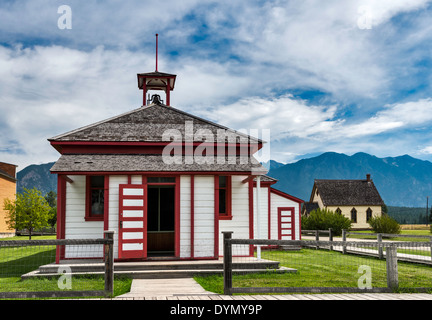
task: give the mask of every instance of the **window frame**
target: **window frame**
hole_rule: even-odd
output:
[[[218,216],[219,220],[232,220],[232,177],[228,175],[217,175],[219,176],[215,176],[215,203],[216,213]],[[223,213],[220,212],[220,198],[219,194],[220,194],[219,190],[225,190],[225,212]],[[226,182],[225,187],[220,187],[220,177],[226,177]]]
[[[366,222],[369,222],[370,220],[373,216],[373,211],[369,206],[368,209],[366,211]]]
[[[107,199],[107,180],[105,175],[88,175],[90,176],[86,176],[86,188],[85,211],[85,221],[104,221],[105,213],[106,215],[107,205],[106,201]],[[103,214],[93,214],[92,211],[91,207],[92,203],[91,204],[92,190],[95,189],[101,189],[105,192],[104,193]],[[92,188],[91,183],[91,178],[94,177],[103,177],[104,184],[102,188]]]
[[[357,217],[358,211],[353,207],[350,212],[351,216],[351,222],[353,223],[357,223]]]

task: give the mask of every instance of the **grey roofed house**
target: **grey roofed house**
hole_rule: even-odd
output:
[[[316,179],[314,185],[311,197],[312,198],[315,191],[318,190],[324,205],[325,206],[344,206],[373,205],[385,205],[378,191],[373,182],[368,175],[366,180],[324,180]]]
[[[244,144],[248,147],[262,145],[263,141],[177,109],[173,107],[162,104],[158,99],[151,104],[128,112],[48,139],[57,150],[63,154],[51,169],[51,172],[72,172],[125,171],[131,172],[146,171],[196,171],[259,172],[264,173],[268,171],[250,154],[246,156],[232,155],[228,154],[224,157],[210,157],[204,156],[200,159],[195,158],[191,160],[189,156],[182,155],[178,158],[166,161],[160,153],[142,152],[135,152],[131,155],[128,150],[123,154],[106,152],[102,153],[83,154],[62,152],[61,148],[68,143],[92,142],[101,143],[143,143],[174,142],[198,144],[204,142],[230,144]]]

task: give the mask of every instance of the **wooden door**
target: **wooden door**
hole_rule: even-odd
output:
[[[279,237],[278,235],[279,240],[295,240],[295,224],[294,215],[295,209],[292,207],[287,207],[285,208],[281,207],[283,208],[278,208],[278,221]]]
[[[145,200],[146,202],[145,194],[146,190],[144,185],[138,185],[127,184],[119,186],[119,258],[127,259],[130,258],[143,258],[147,257],[147,239],[146,234],[147,226],[146,211]]]

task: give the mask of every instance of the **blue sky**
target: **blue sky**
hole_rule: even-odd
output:
[[[282,162],[291,162],[328,151],[350,154],[363,151],[381,157],[407,155],[432,161],[432,0],[349,0],[207,1],[203,0],[163,1],[62,1],[22,0],[0,2],[0,161],[18,164],[20,170],[29,164],[55,161],[59,156],[46,139],[71,130],[136,108],[141,105],[142,93],[137,89],[136,74],[155,70],[155,33],[159,33],[159,71],[177,74],[176,86],[171,98],[171,104],[178,108],[238,130],[254,131],[270,142],[268,152],[261,154],[261,160],[273,159]],[[71,7],[71,29],[59,29],[58,20],[63,16],[57,10],[62,4]]]

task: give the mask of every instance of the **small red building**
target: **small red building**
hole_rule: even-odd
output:
[[[300,206],[303,201],[272,188],[276,180],[264,175],[266,170],[252,155],[263,146],[263,141],[190,114],[170,106],[170,91],[174,89],[176,75],[157,72],[137,74],[139,89],[143,89],[143,106],[112,118],[53,137],[48,141],[61,155],[50,171],[58,176],[58,239],[100,238],[107,229],[115,231],[115,259],[120,260],[168,257],[175,259],[218,259],[222,254],[222,231],[233,231],[233,238],[258,238],[283,239],[300,239]],[[163,90],[166,94],[166,105],[158,95],[153,95],[151,101],[147,101],[147,90]],[[58,254],[58,260],[79,257],[67,250]]]

